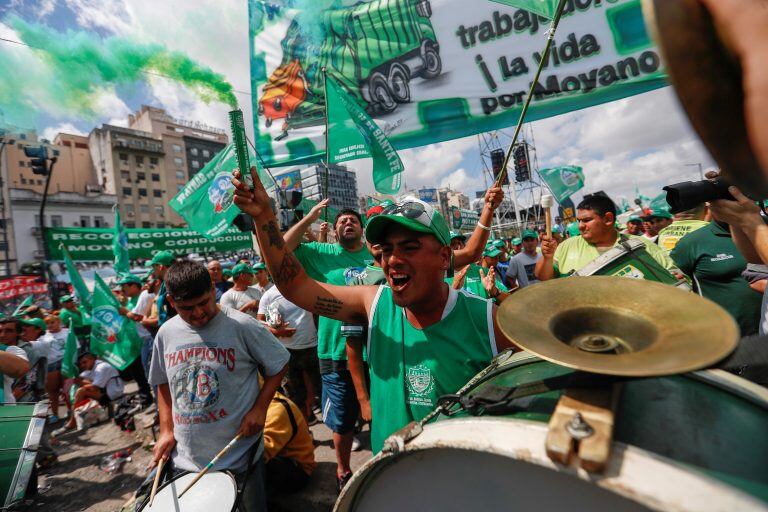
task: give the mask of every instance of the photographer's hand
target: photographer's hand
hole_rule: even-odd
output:
[[[753,229],[763,223],[760,213],[760,209],[753,199],[746,197],[736,186],[730,186],[729,191],[735,200],[718,200],[710,202],[710,210],[715,220],[726,223],[730,225],[746,231]]]

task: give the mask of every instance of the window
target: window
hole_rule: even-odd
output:
[[[142,222],[142,228],[151,228],[151,223],[147,221],[143,221],[145,222]]]
[[[137,172],[137,181],[145,181],[146,179],[146,173],[142,172]]]
[[[21,143],[17,143],[17,149],[22,150],[23,150],[23,144]]]
[[[179,192],[184,189],[184,184],[180,183],[181,184],[177,184],[177,191]]]
[[[162,191],[160,190],[153,190],[153,197],[158,198],[162,198]]]
[[[158,165],[158,158],[156,157],[150,157],[149,159],[150,165]]]
[[[205,148],[202,152],[203,157],[207,159],[208,158],[210,157],[210,151],[206,149]]]
[[[152,173],[151,176],[151,180],[154,182],[160,182],[160,175],[155,173]]]
[[[128,154],[122,153],[120,153],[119,156],[120,161],[123,162],[127,163],[128,161]]]
[[[145,204],[141,204],[140,207],[140,212],[143,213],[149,213],[149,206]]]
[[[131,196],[132,194],[132,189],[129,187],[124,187],[123,186],[122,191],[123,196]]]
[[[125,223],[125,227],[128,228],[135,228],[136,226],[136,225],[134,221],[129,221]]]
[[[138,191],[139,197],[147,197],[147,189],[143,188],[139,188]]]
[[[193,156],[197,156],[198,154],[198,149],[196,148],[191,148],[190,150],[190,154]]]
[[[20,160],[22,161],[19,161],[19,167],[24,167],[26,166],[26,162],[24,160]]]
[[[23,184],[27,184],[28,180],[23,176],[19,179],[21,179],[21,183]]]
[[[106,227],[106,225],[104,217],[100,216],[94,216],[94,227]]]
[[[43,185],[43,180],[39,179],[37,181],[37,185]]]
[[[21,140],[25,140],[27,137],[26,138],[26,133],[21,133],[20,132],[19,137]]]
[[[121,178],[123,181],[130,182],[130,172],[128,171],[121,171],[120,176],[121,174]]]
[[[81,216],[80,219],[80,226],[83,227],[90,227],[90,217],[88,216]]]
[[[200,162],[197,160],[192,159],[191,164],[192,168],[197,169],[201,168],[200,167]]]
[[[184,171],[180,170],[177,170],[175,173],[176,179],[180,181],[181,181],[185,180],[185,176],[186,178]]]
[[[164,216],[164,207],[162,206],[155,206],[155,213],[160,216]]]
[[[63,220],[61,215],[51,215],[50,219],[51,223],[51,227],[62,227],[63,225]]]
[[[162,229],[166,227],[166,224],[163,222],[159,222],[155,224],[157,224],[157,228]]]
[[[143,167],[144,159],[144,157],[142,156],[137,156],[139,155],[135,156],[136,165],[140,168]]]
[[[180,153],[182,152],[182,148],[181,146],[177,144],[173,144],[172,146],[175,153]]]
[[[180,166],[180,167],[183,166],[183,159],[179,157],[175,157],[174,160],[175,165]]]
[[[132,204],[125,204],[124,207],[126,214],[133,214],[135,211],[134,205]]]

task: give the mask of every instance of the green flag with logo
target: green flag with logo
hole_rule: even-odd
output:
[[[232,174],[238,167],[234,146],[230,143],[203,167],[169,203],[172,209],[185,219],[190,228],[209,238],[213,238],[225,232],[240,211],[234,203],[234,188],[232,184]],[[256,166],[261,180],[266,189],[274,186],[274,182],[260,166],[255,154],[249,146],[248,150],[251,164]]]
[[[120,213],[118,208],[115,208],[115,220],[113,244],[114,264],[114,270],[119,274],[126,274],[130,273],[130,264],[128,244],[128,236],[121,222]]]
[[[18,305],[12,316],[19,317],[23,316],[24,311],[29,307],[33,305],[34,301],[33,296],[29,295]]]
[[[61,373],[66,378],[74,378],[80,373],[77,364],[77,339],[75,335],[74,330],[70,322],[68,335],[65,343],[63,359],[62,360]]]
[[[548,168],[540,171],[540,175],[551,191],[558,203],[560,203],[576,192],[584,187],[584,175],[581,167],[573,166],[562,166],[564,167]]]
[[[329,163],[336,164],[363,158],[371,158],[373,162],[373,181],[377,192],[385,194],[393,194],[399,192],[404,167],[396,151],[384,133],[365,111],[343,88],[334,78],[326,76],[326,106],[328,143],[327,148],[327,159]]]
[[[99,275],[95,274],[95,284],[92,299],[92,327],[90,341],[90,350],[100,358],[106,361],[119,370],[123,370],[138,357],[143,343],[136,330],[135,322],[127,319],[119,313],[120,304],[110,289],[104,282]]]
[[[550,19],[554,18],[558,4],[558,0],[492,0],[498,3],[513,7],[523,9],[545,17]]]
[[[79,301],[86,309],[91,310],[91,294],[82,278],[69,253],[63,245],[60,246],[68,275],[75,294]]]

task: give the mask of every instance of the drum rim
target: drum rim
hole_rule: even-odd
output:
[[[229,477],[235,490],[235,499],[233,506],[237,506],[238,489],[236,480],[233,474],[228,470],[219,470],[217,471],[211,471],[202,477],[203,479],[210,475],[223,474]],[[199,472],[185,472],[172,479],[165,482],[158,487],[156,496],[160,494],[160,492],[173,483],[189,475],[195,475]],[[142,512],[149,509],[148,496],[144,506],[139,510]]]
[[[25,456],[28,452],[36,454],[37,447],[42,437],[45,424],[47,420],[47,413],[49,402],[45,400],[34,404],[32,415],[20,452],[18,461],[7,493],[3,500],[4,504],[2,510],[17,502],[13,500],[14,492],[20,483],[21,474],[25,461]],[[26,480],[23,485],[26,488],[30,475],[26,475]],[[8,404],[11,405],[32,405],[29,403]],[[33,467],[35,457],[32,460]]]
[[[536,421],[512,418],[484,416],[480,417],[458,418],[426,425],[422,433],[405,445],[404,450],[398,453],[380,453],[368,461],[357,471],[339,495],[333,509],[334,512],[354,511],[359,494],[376,474],[406,455],[442,448],[475,451],[510,458],[569,475],[583,481],[595,484],[603,489],[654,510],[685,512],[700,510],[701,502],[684,504],[671,500],[673,492],[669,489],[686,488],[685,495],[697,495],[689,487],[690,483],[698,484],[699,488],[707,486],[717,491],[714,495],[719,496],[725,501],[716,509],[717,503],[707,499],[707,504],[713,507],[708,510],[764,511],[768,509],[759,499],[737,488],[684,464],[636,446],[613,440],[611,460],[616,462],[621,470],[639,465],[641,460],[666,469],[679,476],[687,476],[689,484],[671,486],[662,490],[657,488],[642,490],[630,479],[632,475],[623,476],[620,472],[611,478],[589,473],[577,467],[575,463],[567,466],[553,462],[547,457],[545,450],[545,440],[549,425]],[[507,434],[512,434],[516,431],[538,439],[529,446],[514,446],[515,443],[521,443],[524,436],[507,435],[511,442],[506,445],[486,443],[462,439],[462,444],[453,446],[447,445],[459,436],[446,436],[447,428],[462,426],[474,431],[496,427],[510,430]]]

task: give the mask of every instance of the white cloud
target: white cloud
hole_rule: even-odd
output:
[[[441,179],[440,184],[441,187],[447,187],[453,190],[463,191],[471,199],[475,197],[473,191],[482,190],[485,188],[483,181],[480,177],[474,176],[470,176],[464,168],[459,168]]]
[[[44,129],[41,133],[41,137],[49,140],[53,141],[56,135],[60,133],[72,134],[77,135],[88,135],[84,132],[71,123],[66,122],[55,126],[50,126]]]

